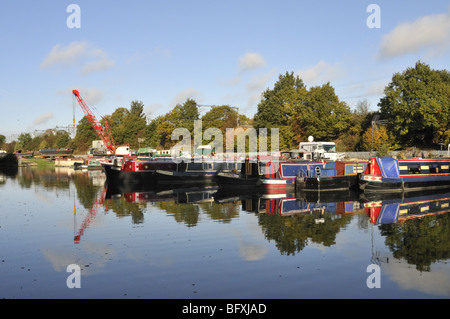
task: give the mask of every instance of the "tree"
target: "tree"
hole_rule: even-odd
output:
[[[146,130],[145,134],[149,139],[149,135],[154,134],[147,143],[150,143],[156,147],[169,148],[176,144],[179,141],[172,140],[171,137],[172,132],[177,128],[184,128],[188,129],[192,136],[194,129],[194,121],[198,119],[199,115],[197,103],[191,99],[187,99],[184,104],[178,104],[169,112],[162,116],[160,116],[150,122]]]
[[[127,128],[125,119],[129,114],[130,112],[127,108],[119,107],[109,116],[106,117],[108,121],[113,138],[115,143],[120,145],[125,143],[127,132]]]
[[[223,105],[221,106],[216,106],[212,107],[209,111],[202,116],[202,127],[203,131],[209,128],[217,128],[221,130],[224,135],[226,132],[226,128],[234,128],[238,126],[239,120],[239,116],[238,112],[228,105]]]
[[[446,70],[433,70],[426,64],[418,61],[413,68],[408,68],[401,73],[395,73],[391,81],[384,91],[385,95],[380,101],[379,105],[382,117],[389,120],[388,128],[393,134],[402,146],[429,146],[440,142],[449,144],[450,140],[449,122],[450,116],[450,73]]]
[[[370,106],[368,101],[369,100],[365,99],[358,102],[356,106],[355,110],[352,111],[349,128],[343,133],[339,137],[336,141],[336,147],[339,152],[357,151],[362,149],[362,135],[367,129],[371,127],[371,119],[373,118],[374,112],[370,111]]]
[[[317,140],[323,140],[327,141],[337,139],[341,133],[345,132],[350,126],[350,122],[352,115],[349,106],[344,102],[340,101],[329,82],[321,86],[311,87],[306,97],[304,103],[295,110],[295,117],[297,124],[297,132],[300,136],[301,133],[305,134],[304,137],[312,135]]]
[[[389,135],[386,126],[382,125],[378,126],[375,126],[367,129],[362,136],[362,140],[361,145],[363,150],[370,151],[376,151],[379,156],[385,156],[392,147],[391,140],[393,139]]]
[[[255,129],[264,128],[268,130],[270,136],[270,128],[279,128],[279,145],[280,149],[289,149],[295,146],[300,139],[303,132],[301,127],[297,126],[293,118],[293,113],[300,108],[303,103],[307,93],[306,87],[303,82],[298,76],[294,76],[293,72],[289,73],[287,71],[285,75],[280,75],[278,80],[275,84],[273,89],[267,89],[263,94],[261,102],[258,105],[257,113],[255,115],[253,125]],[[270,141],[270,137],[268,137],[268,142]]]
[[[53,147],[56,148],[66,148],[70,141],[70,137],[68,132],[64,131],[58,131],[56,134],[53,144]]]
[[[4,143],[6,142],[6,138],[5,136],[0,134],[0,149],[2,148]]]
[[[76,135],[74,139],[73,144],[79,152],[85,152],[89,150],[92,144],[92,141],[99,139],[98,135],[92,127],[89,121],[85,115],[78,123]]]
[[[123,120],[125,131],[123,132],[124,140],[127,143],[133,148],[137,148],[139,145],[138,138],[143,137],[145,132],[146,122],[145,115],[143,111],[144,105],[141,101],[131,101],[130,111],[126,115]]]
[[[18,143],[16,143],[15,147],[15,151],[25,151],[32,150],[32,138],[30,134],[28,133],[21,133],[19,137],[18,138]]]

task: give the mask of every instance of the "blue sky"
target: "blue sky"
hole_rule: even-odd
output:
[[[273,86],[281,73],[292,72],[299,75],[308,87],[324,84],[329,81],[340,98],[353,108],[359,100],[367,99],[374,111],[386,85],[395,72],[401,72],[421,60],[435,69],[450,69],[450,1],[434,1],[321,0],[317,1],[283,0],[199,1],[195,0],[137,1],[101,1],[2,0],[0,7],[1,50],[0,69],[0,133],[6,136],[72,124],[74,101],[70,90],[78,89],[91,106],[95,107],[97,116],[110,114],[118,107],[129,107],[132,100],[141,100],[150,119],[167,112],[190,97],[205,105],[231,105],[239,108],[240,112],[250,117],[255,114],[262,91]],[[80,9],[80,28],[68,28],[67,19],[73,12],[66,12],[69,4],[77,4]],[[373,11],[367,12],[369,4],[377,4],[380,10],[380,28],[369,28],[366,21]],[[75,103],[75,116],[77,123],[84,114],[79,106]]]

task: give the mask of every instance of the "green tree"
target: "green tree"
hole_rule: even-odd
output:
[[[85,152],[89,150],[92,144],[92,141],[99,139],[98,135],[92,127],[89,121],[85,115],[78,123],[76,135],[74,139],[73,144],[78,152]]]
[[[223,105],[221,106],[216,106],[212,107],[209,111],[202,116],[202,127],[203,131],[209,128],[217,128],[221,130],[224,135],[226,132],[226,128],[234,128],[238,126],[240,118],[238,113],[235,109],[228,105]]]
[[[382,117],[389,120],[388,128],[393,134],[402,146],[429,146],[440,142],[449,144],[450,140],[449,122],[450,116],[450,74],[448,70],[434,70],[428,65],[419,61],[416,63],[414,68],[408,68],[401,73],[395,73],[391,81],[384,91],[385,95],[380,101],[379,105]]]
[[[296,125],[293,115],[302,106],[307,93],[306,87],[303,82],[298,76],[294,76],[293,72],[289,73],[287,71],[285,75],[279,75],[278,81],[275,84],[273,89],[268,89],[264,92],[255,115],[253,125],[255,129],[264,128],[268,129],[268,145],[270,140],[270,128],[279,128],[279,149],[289,149],[296,146],[302,135],[302,127]]]
[[[68,132],[64,131],[58,131],[56,134],[53,144],[53,147],[56,148],[63,148],[67,147],[70,141],[70,137]]]
[[[144,105],[141,101],[131,101],[130,112],[124,117],[123,122],[125,130],[124,132],[124,142],[128,143],[132,148],[138,148],[139,145],[138,138],[143,138],[146,126],[146,122],[145,115],[143,111]]]
[[[333,88],[329,82],[323,85],[310,88],[303,104],[296,108],[295,115],[297,130],[298,134],[305,133],[304,137],[312,135],[317,140],[323,140],[327,141],[336,139],[350,127],[350,122],[352,115],[349,106],[344,102],[340,101]]]
[[[353,110],[351,115],[350,124],[348,130],[341,134],[339,138],[336,141],[335,139],[337,151],[341,152],[350,151],[357,151],[362,150],[362,136],[365,131],[371,126],[371,119],[373,118],[374,112],[370,110],[368,101],[365,99],[358,102],[356,106],[355,110]]]
[[[5,136],[0,134],[0,149],[2,148],[6,141],[6,137]]]
[[[150,123],[147,128],[145,134],[148,138],[150,134],[154,134],[154,136],[150,136],[151,143],[157,147],[161,147],[166,149],[171,147],[178,142],[171,139],[171,135],[174,129],[179,128],[184,128],[188,129],[192,136],[194,129],[194,121],[198,119],[199,115],[197,103],[191,99],[187,99],[184,104],[178,104],[169,112],[162,116],[159,116]],[[190,142],[194,142],[192,138]]]
[[[120,145],[125,143],[127,132],[127,127],[125,119],[129,114],[130,112],[127,108],[119,107],[109,116],[106,117],[115,143]]]
[[[20,151],[24,152],[25,151],[31,150],[33,149],[32,144],[32,138],[30,134],[31,133],[21,133],[19,137],[18,138],[18,143],[16,143],[15,147],[15,151]]]

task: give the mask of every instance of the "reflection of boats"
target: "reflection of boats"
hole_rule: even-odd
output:
[[[421,192],[409,193],[407,197],[399,198],[395,198],[391,195],[391,199],[381,196],[377,199],[376,197],[372,197],[372,201],[368,201],[364,203],[364,207],[372,223],[379,224],[393,223],[413,218],[419,218],[430,215],[448,213],[450,210],[450,191],[430,192]]]
[[[360,177],[360,188],[366,192],[404,192],[425,189],[429,189],[450,188],[450,160],[446,159],[418,159],[420,158],[398,160],[390,157],[375,157],[370,159],[368,165],[363,173]]]
[[[266,191],[277,192],[282,192],[289,191],[294,188],[296,176],[300,174],[308,175],[310,170],[315,170],[317,167],[322,168],[325,164],[321,162],[302,161],[296,160],[281,160],[277,157],[264,156],[260,156],[255,160],[251,160],[247,159],[241,168],[240,172],[220,172],[216,174],[216,180],[220,187],[243,188],[252,187]]]
[[[130,185],[127,187],[122,187],[119,189],[115,187],[107,187],[105,198],[116,198],[123,197],[128,202],[134,203],[151,202],[171,200],[175,200],[179,203],[198,203],[213,200],[213,195],[218,189],[216,185],[210,184],[206,184],[196,186],[175,188],[171,186],[145,185],[139,185]]]
[[[316,170],[310,170],[308,175],[296,176],[296,189],[304,191],[330,191],[354,189],[359,189],[359,175],[363,172],[365,167],[367,164],[362,162],[348,161],[338,161],[334,162],[326,162],[324,167],[316,166]]]
[[[343,201],[309,202],[301,200],[297,198],[282,198],[280,199],[272,199],[266,201],[266,213],[283,216],[287,216],[304,213],[323,212],[331,213],[335,215],[339,215],[351,213],[355,213],[361,207],[358,201],[351,200],[347,201]]]

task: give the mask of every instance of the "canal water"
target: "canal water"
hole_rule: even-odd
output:
[[[52,168],[44,169],[24,167],[15,172],[0,175],[0,298],[69,298],[234,299],[375,298],[450,298],[450,230],[449,215],[445,209],[432,213],[426,212],[438,200],[427,202],[421,198],[411,202],[425,203],[417,215],[404,217],[406,206],[401,206],[396,216],[392,215],[392,210],[384,209],[379,198],[362,200],[358,194],[285,194],[273,195],[237,192],[221,192],[213,185],[202,187],[129,190],[123,193],[105,187],[105,177],[102,172]],[[438,194],[443,208],[448,207],[448,193]],[[389,203],[398,207],[398,201],[391,199]],[[412,200],[403,198],[400,203]]]

